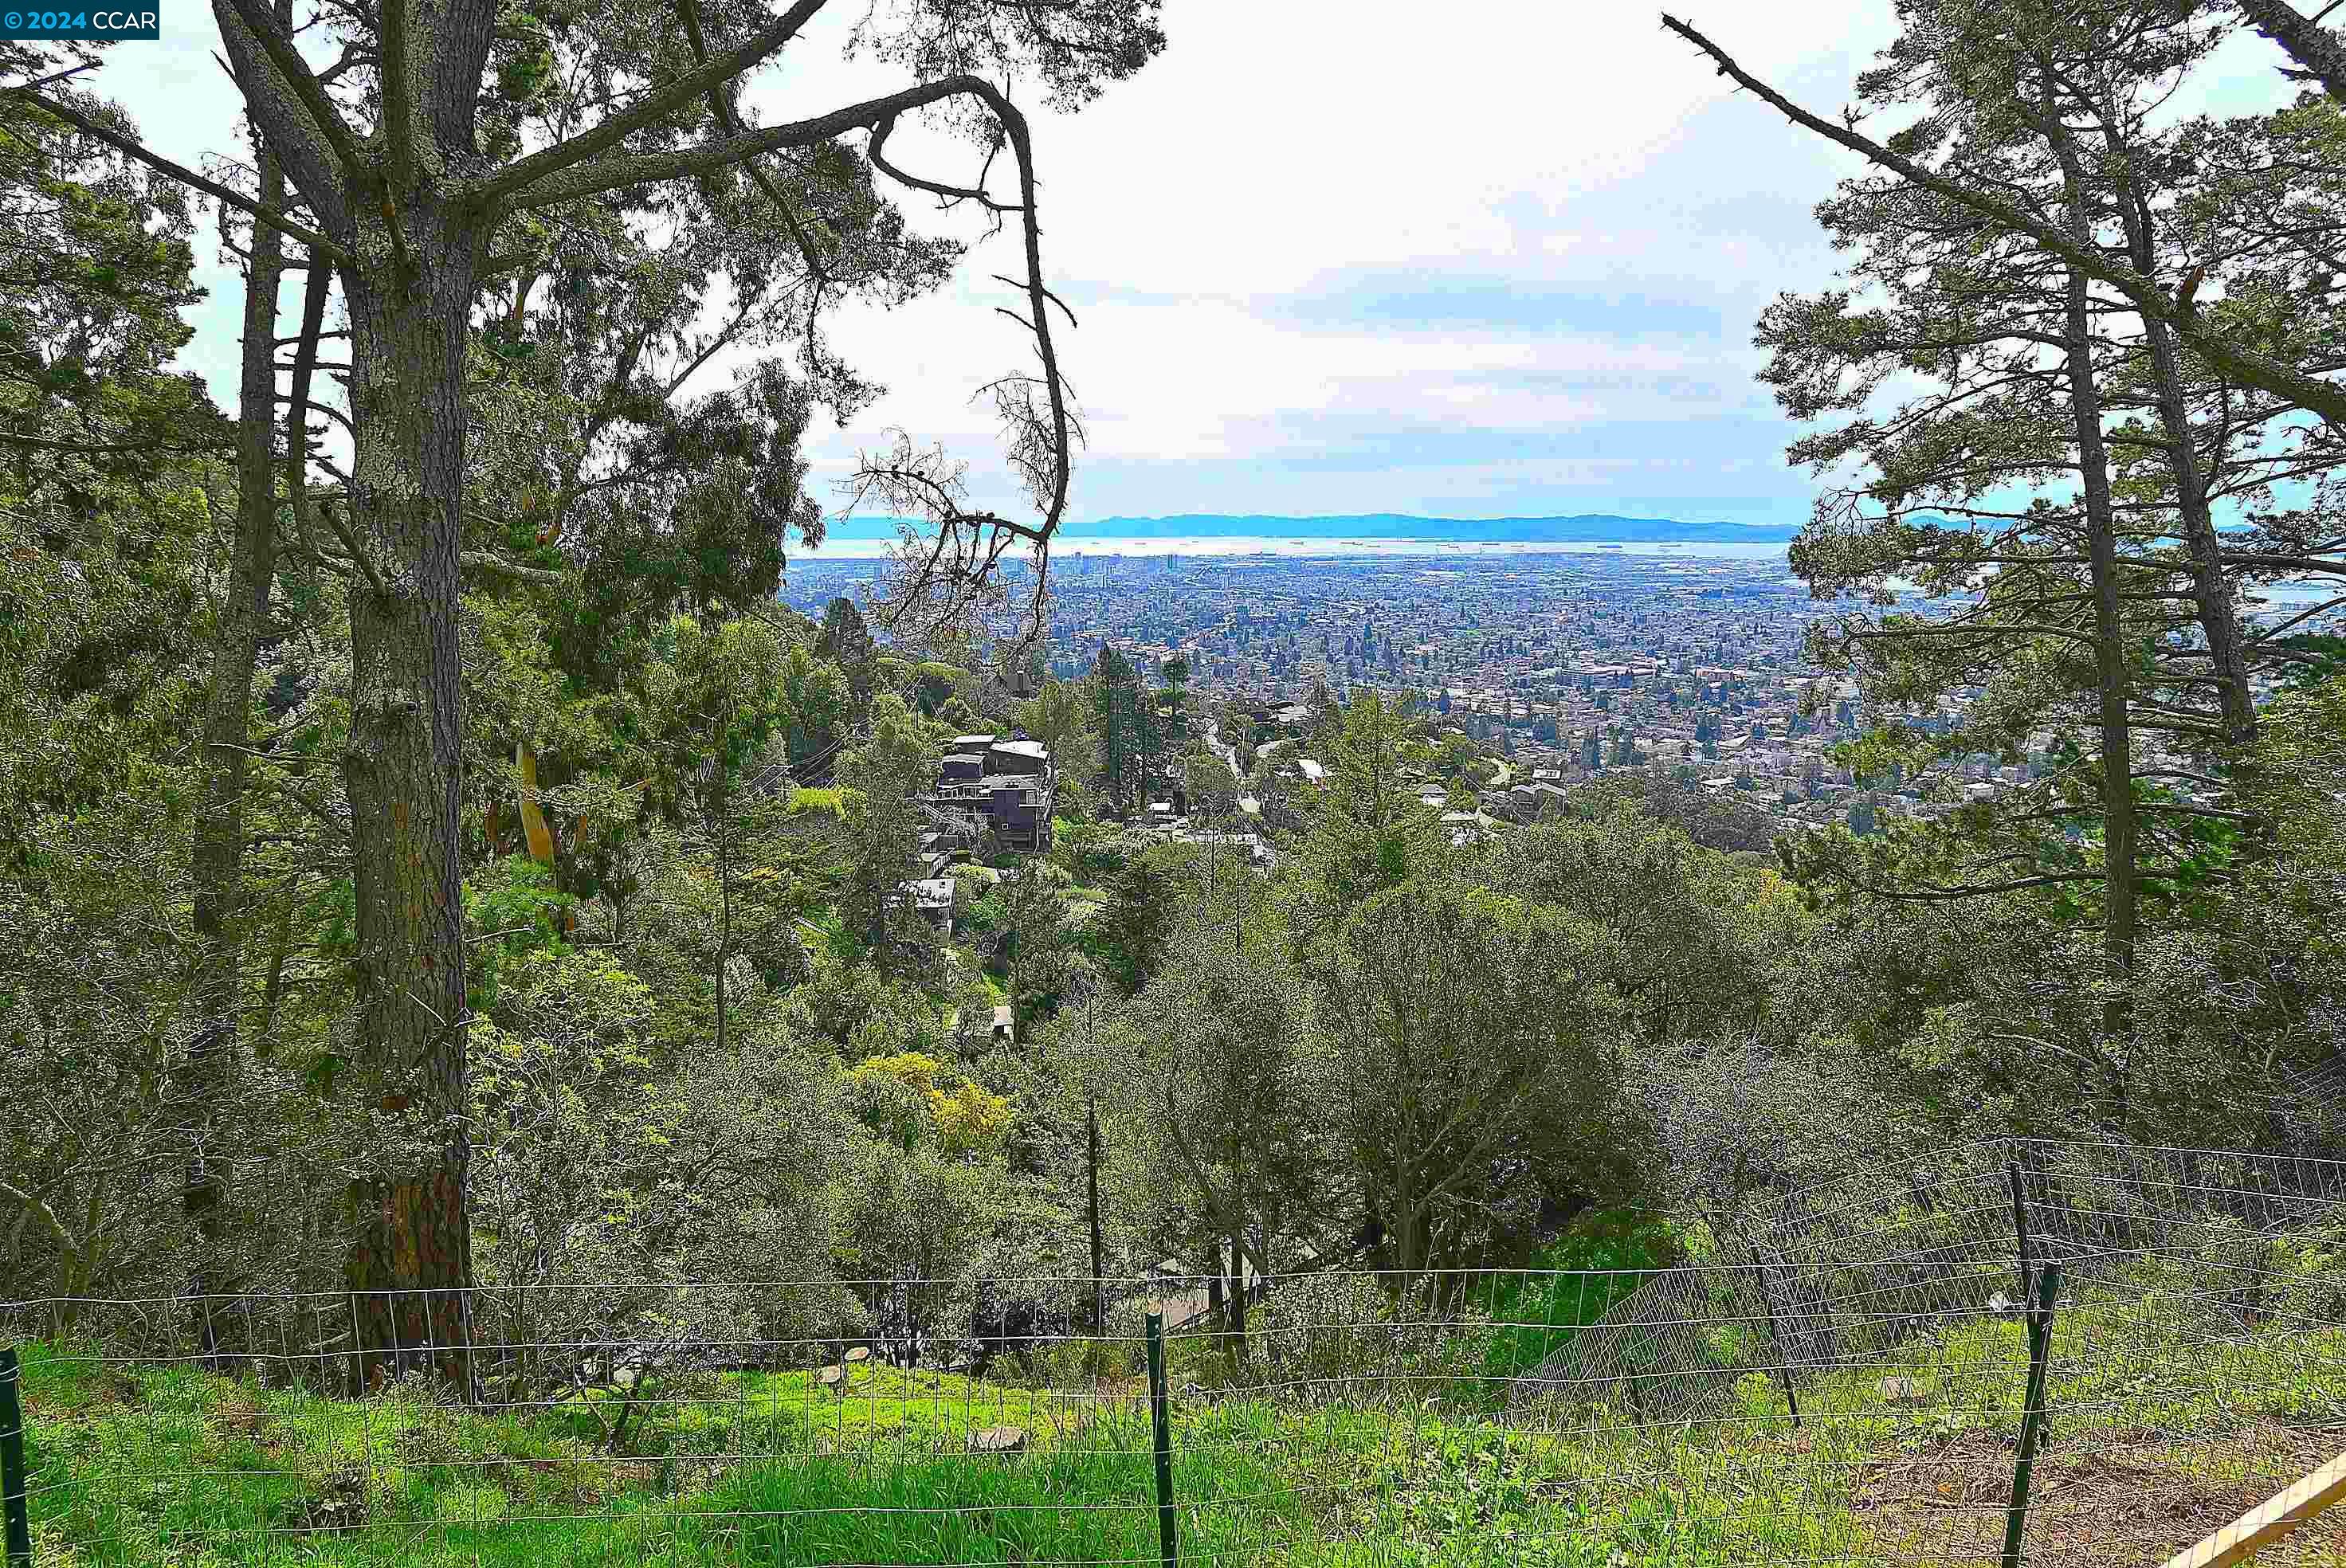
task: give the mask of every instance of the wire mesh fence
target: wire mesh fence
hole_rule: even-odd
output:
[[[2346,1448],[2346,1166],[2321,1160],[2001,1141],[1949,1151],[1935,1162],[1765,1199],[1690,1227],[1689,1261],[1661,1270],[1321,1270],[1273,1280],[1240,1325],[1226,1315],[1163,1339],[1152,1379],[1150,1316],[1186,1294],[1185,1281],[1071,1278],[483,1286],[441,1300],[322,1295],[20,1302],[4,1309],[22,1355],[33,1549],[43,1563],[1162,1563],[1168,1527],[1184,1562],[1362,1563],[2000,1563],[2011,1560],[2015,1473],[2031,1462],[2020,1562],[2156,1564]],[[2346,1535],[2317,1522],[2272,1551],[2272,1563],[2346,1564]],[[2020,1451],[2035,1349],[2042,1441]]]

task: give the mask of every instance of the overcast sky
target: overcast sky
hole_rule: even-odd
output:
[[[1809,488],[1780,455],[1793,432],[1753,378],[1752,321],[1776,292],[1824,287],[1835,263],[1810,211],[1851,162],[1722,82],[1643,5],[1471,0],[1439,8],[1375,0],[1167,0],[1168,52],[1077,116],[1040,116],[1036,134],[1046,271],[1081,321],[1062,351],[1090,430],[1070,509],[1076,519],[1194,512],[1514,516],[1588,513],[1756,522],[1802,521]],[[1014,230],[974,251],[952,289],[894,311],[842,316],[834,341],[890,392],[844,430],[826,423],[810,442],[825,506],[855,455],[899,426],[965,457],[980,500],[1011,502],[978,385],[1025,362],[1021,331],[989,308],[1018,300],[988,275],[1017,270]],[[1719,43],[1810,107],[1834,112],[1892,25],[1888,0],[1744,0],[1693,18]],[[238,100],[218,65],[208,6],[174,0],[159,43],[117,46],[98,82],[173,156],[243,156]],[[811,113],[903,78],[842,53],[862,0],[838,0],[838,25],[802,39],[750,97],[764,122]],[[189,355],[225,407],[233,404],[239,286],[206,245],[201,259],[210,288]],[[2213,78],[2223,96],[2271,101],[2280,81],[2252,40]],[[913,196],[905,204],[917,223],[954,232],[966,226]],[[944,173],[966,150],[930,142],[928,168]]]

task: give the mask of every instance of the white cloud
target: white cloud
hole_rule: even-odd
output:
[[[1063,350],[1092,433],[1077,513],[1616,510],[1748,503],[1790,519],[1804,514],[1803,484],[1780,463],[1787,431],[1751,379],[1750,321],[1777,290],[1821,286],[1833,260],[1809,212],[1850,162],[1724,83],[1645,5],[1474,0],[1434,11],[1396,0],[1170,0],[1167,55],[1076,117],[1037,117],[1046,263],[1083,320]],[[838,321],[834,341],[891,392],[850,429],[813,440],[818,475],[834,477],[894,425],[965,455],[983,498],[1010,501],[977,387],[1025,361],[1021,331],[989,309],[1012,296],[987,274],[1016,270],[1015,233],[981,244],[951,290],[892,313],[856,309]],[[1705,25],[1750,66],[1830,112],[1892,26],[1888,0],[1746,0]],[[236,99],[212,62],[209,19],[191,5],[168,22],[165,44],[119,46],[101,82],[175,155],[240,154]],[[750,97],[760,119],[790,118],[899,81],[885,66],[839,58],[844,31],[864,7],[839,6]],[[214,269],[193,359],[224,399],[233,394],[237,290]],[[942,175],[967,168],[969,148],[908,125],[892,150],[902,161]],[[965,214],[939,219],[917,195],[904,203],[917,222],[970,230]]]

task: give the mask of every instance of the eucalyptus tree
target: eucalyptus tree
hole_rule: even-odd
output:
[[[484,311],[467,363],[474,440],[468,456],[466,522],[483,548],[466,551],[465,636],[511,655],[499,680],[468,666],[466,788],[479,796],[493,840],[512,795],[576,809],[534,840],[569,893],[611,895],[615,915],[632,889],[627,790],[646,782],[634,738],[668,722],[643,707],[642,678],[668,657],[661,642],[673,616],[786,617],[773,608],[791,532],[814,542],[822,529],[797,444],[821,396],[813,379],[787,373],[781,353],[811,327],[790,237],[753,188],[737,185],[651,194],[619,192],[553,210],[527,230],[537,249]],[[873,249],[905,271],[933,266],[929,248],[891,240],[902,226],[870,207],[868,189],[856,221],[832,211],[834,227],[874,234]],[[854,391],[832,388],[833,412],[852,412]],[[556,93],[541,86],[532,102],[545,114]]]
[[[679,230],[657,246],[635,231],[651,217],[590,209],[562,216],[605,219],[608,231],[566,234],[533,309],[492,322],[477,338],[474,398],[476,433],[470,504],[475,526],[495,537],[499,558],[567,573],[548,600],[548,637],[563,667],[581,691],[615,690],[668,616],[718,606],[736,614],[765,607],[781,582],[790,532],[818,542],[822,529],[797,444],[814,410],[808,386],[786,374],[768,344],[786,307],[771,298],[746,300],[719,243],[738,232],[733,216],[688,201],[657,217]],[[712,360],[763,351],[724,385],[706,386]],[[512,573],[481,571],[478,589],[519,587]],[[722,295],[732,305],[713,326],[699,321]]]
[[[360,986],[356,1063],[382,1101],[423,1127],[362,1186],[349,1271],[353,1289],[459,1286],[470,1276],[464,1192],[465,998],[457,812],[461,707],[457,623],[467,433],[466,354],[480,295],[529,253],[532,216],[606,193],[746,175],[802,235],[801,266],[827,276],[831,246],[818,223],[801,220],[806,191],[882,178],[1015,221],[1022,239],[1024,316],[1039,365],[995,383],[995,401],[1039,514],[1027,522],[968,508],[940,460],[903,444],[868,465],[871,483],[920,508],[934,527],[932,576],[964,585],[982,580],[1014,549],[1047,547],[1065,505],[1074,423],[1055,346],[1042,262],[1029,121],[1002,84],[1037,83],[1056,104],[1076,105],[1143,66],[1162,45],[1153,0],[1076,0],[1066,6],[914,0],[858,30],[859,45],[913,78],[902,88],[761,127],[739,105],[741,78],[798,42],[828,0],[801,0],[778,13],[682,1],[651,15],[604,7],[546,20],[473,0],[404,0],[384,8],[321,4],[282,23],[259,0],[216,0],[223,52],[254,123],[313,221],[260,204],[167,158],[36,79],[5,90],[305,244],[340,270],[349,320],[352,457],[344,543],[352,564],[351,728],[343,759],[353,826]],[[1015,193],[995,195],[982,173],[955,182],[903,167],[887,147],[904,117],[954,118],[1014,167]],[[598,86],[541,119],[525,109],[527,80],[548,74],[591,77]],[[438,1296],[401,1331],[407,1343],[461,1343],[455,1297]]]
[[[90,1295],[133,1283],[181,1289],[199,1254],[186,1240],[212,1214],[217,1161],[190,1162],[190,1145],[219,1153],[189,1115],[187,1062],[200,942],[190,929],[187,799],[200,789],[199,760],[186,744],[202,720],[216,520],[230,489],[230,427],[172,357],[191,334],[179,312],[196,299],[189,212],[181,194],[97,138],[16,100],[0,97],[0,921],[11,937],[0,957],[0,1022],[13,1061],[0,1111],[0,1268],[65,1295]],[[88,52],[0,41],[0,71],[36,75],[88,70]],[[57,89],[108,124],[118,113],[66,82]]]
[[[145,478],[177,458],[228,453],[230,433],[195,377],[172,369],[173,354],[193,335],[180,313],[202,297],[192,278],[191,215],[183,191],[126,156],[114,145],[129,123],[120,109],[81,86],[97,57],[88,46],[0,41],[0,79],[63,77],[48,90],[98,129],[96,134],[4,91],[0,98],[0,184],[6,220],[0,225],[0,460],[13,493],[25,503],[87,511],[104,481]]]

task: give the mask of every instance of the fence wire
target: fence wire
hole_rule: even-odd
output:
[[[1183,1561],[1318,1564],[1998,1564],[2006,1538],[2030,1349],[2021,1309],[2048,1262],[2062,1265],[2045,1362],[2045,1425],[2025,1523],[2026,1563],[2157,1563],[2346,1450],[2346,1166],[2326,1160],[1998,1140],[1948,1151],[1933,1162],[1766,1197],[1691,1227],[1690,1261],[1663,1271],[1320,1271],[1271,1280],[1241,1325],[1222,1315],[1166,1342],[1172,1492]],[[24,1357],[36,1554],[45,1563],[1114,1564],[1162,1562],[1144,1315],[1186,1296],[1188,1281],[1085,1278],[484,1285],[447,1298],[333,1295],[26,1301],[0,1309]],[[2346,1568],[2346,1533],[2317,1522],[2259,1561]]]

